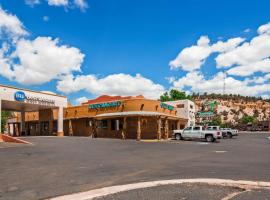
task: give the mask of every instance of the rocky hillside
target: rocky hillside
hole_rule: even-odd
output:
[[[244,97],[237,95],[226,95],[224,98],[224,95],[215,96],[211,95],[207,95],[203,96],[195,96],[194,100],[197,107],[197,111],[206,111],[213,110],[213,112],[221,117],[222,123],[230,123],[235,124],[239,123],[244,116],[252,116],[259,121],[263,121],[270,120],[270,104],[269,100],[264,100],[260,98],[254,97]],[[209,106],[210,103],[213,106]]]

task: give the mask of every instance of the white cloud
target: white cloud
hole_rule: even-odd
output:
[[[10,14],[7,11],[3,10],[0,6],[0,36],[4,34],[7,34],[7,36],[13,39],[17,39],[18,37],[27,35],[28,34],[24,27],[22,23],[17,17],[17,16]]]
[[[249,76],[257,72],[267,73],[270,72],[270,23],[268,23],[259,27],[257,31],[259,35],[252,38],[250,42],[246,42],[232,50],[218,55],[216,58],[217,67],[219,68],[224,67],[228,68],[233,67],[227,72],[232,75],[243,76]]]
[[[259,27],[257,31],[259,35],[260,34],[268,33],[269,35],[270,31],[270,23],[266,23],[268,24],[265,24]]]
[[[186,71],[192,71],[200,68],[200,66],[204,63],[206,58],[210,55],[211,51],[209,45],[209,40],[207,36],[203,36],[198,40],[197,45],[196,45],[186,48],[183,49],[174,60],[170,61],[169,65],[171,66],[171,70],[172,69],[180,68]]]
[[[75,100],[76,104],[80,105],[81,104],[88,101],[88,98],[86,97],[81,97],[79,98],[78,98]]]
[[[30,6],[32,7],[38,4],[40,4],[40,1],[38,0],[25,0],[25,3]]]
[[[74,0],[74,1],[75,6],[79,7],[83,12],[87,7],[88,9],[88,5],[86,0]]]
[[[187,75],[173,82],[173,87],[183,90],[187,87],[190,88],[189,91],[196,92],[205,93],[203,92],[212,93],[223,93],[223,90],[224,76],[222,72],[217,73],[216,75],[211,78],[207,79],[200,72],[194,71],[195,72],[190,72],[186,74]],[[224,91],[228,94],[238,94],[251,96],[252,95],[258,96],[261,95],[265,95],[265,93],[269,92],[270,84],[265,84],[263,81],[259,82],[264,84],[249,84],[252,83],[250,82],[255,83],[255,81],[245,80],[244,81],[238,80],[232,77],[226,77],[225,81],[226,85],[226,90]]]
[[[51,6],[67,6],[69,2],[68,0],[48,0],[48,4]]]
[[[221,41],[219,41],[211,46],[212,53],[213,52],[217,52],[221,53],[230,51],[234,49],[241,43],[244,41],[244,38],[238,37],[236,38],[229,39],[225,42]]]
[[[170,61],[169,65],[170,65],[172,70],[173,69],[179,68],[185,71],[193,71],[199,69],[204,64],[205,60],[209,57],[211,53],[218,52],[226,52],[231,50],[235,48],[241,43],[244,41],[244,38],[240,38],[240,37],[227,40],[226,42],[220,41],[217,42],[212,45],[210,45],[210,41],[208,37],[206,36],[201,36],[197,42],[197,45],[195,45],[183,49],[174,60]]]
[[[138,74],[136,76],[132,76],[128,74],[124,74],[120,73],[121,74],[115,74],[109,75],[103,78],[99,78],[94,75],[83,75],[75,77],[71,75],[66,76],[62,80],[57,83],[57,89],[62,92],[67,93],[76,92],[81,90],[85,90],[90,93],[96,95],[101,95],[105,94],[112,95],[139,95],[141,94],[148,98],[152,98],[155,99],[159,97],[165,90],[163,86],[159,84],[155,84],[152,80],[146,78]]]
[[[64,45],[59,45],[59,40],[57,39],[53,40],[52,38],[48,37],[39,37],[32,41],[24,39],[19,40],[16,45],[16,50],[9,56],[2,57],[2,61],[6,60],[6,64],[11,58],[14,62],[9,64],[4,66],[5,70],[0,72],[1,75],[4,76],[21,84],[28,85],[33,85],[42,84],[58,78],[64,75],[70,74],[74,71],[80,71],[80,67],[83,60],[84,56],[78,48],[71,47]],[[13,60],[19,60],[16,62]]]

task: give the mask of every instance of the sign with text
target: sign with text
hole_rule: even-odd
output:
[[[173,106],[163,103],[160,104],[161,108],[162,108],[170,110],[174,110],[174,106]]]
[[[90,104],[89,107],[91,109],[103,108],[112,107],[117,107],[121,105],[121,101],[116,101],[114,102],[107,102],[95,104]]]
[[[49,106],[53,106],[55,105],[55,101],[53,100],[48,99],[40,97],[35,97],[26,95],[23,91],[17,91],[14,95],[14,99],[19,102],[29,103],[32,104],[36,104]]]

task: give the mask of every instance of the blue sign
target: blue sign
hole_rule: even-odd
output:
[[[17,91],[14,95],[14,98],[15,100],[20,102],[24,102],[26,98],[25,93],[21,91]]]
[[[89,108],[92,109],[102,108],[111,107],[116,107],[121,105],[121,101],[117,101],[113,102],[108,102],[104,103],[94,104],[89,105]]]

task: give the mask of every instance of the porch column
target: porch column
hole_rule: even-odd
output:
[[[126,139],[126,129],[127,125],[126,122],[126,117],[124,117],[123,122],[122,136],[122,139]]]
[[[138,117],[137,126],[137,140],[141,140],[141,117]]]
[[[1,110],[2,106],[1,108],[2,101],[0,97],[0,135],[2,132],[2,124],[1,120],[2,118],[1,113],[2,115],[2,108]]]
[[[167,126],[169,126],[167,117],[165,120],[165,139],[167,140],[169,136],[169,127]]]
[[[181,125],[181,121],[179,119],[177,122],[177,130],[180,130]]]
[[[57,136],[64,136],[63,127],[63,107],[59,107],[58,110],[58,118],[57,125],[58,123],[57,132]]]
[[[20,126],[21,131],[21,135],[23,135],[23,133],[26,137],[25,123],[25,111],[21,111],[21,128]]]
[[[157,122],[157,139],[160,140],[161,140],[161,117],[158,117]]]
[[[13,131],[12,129],[13,136],[18,136],[16,134],[16,130],[15,123],[12,123],[12,125]]]
[[[53,119],[50,118],[49,121],[49,135],[53,135]]]
[[[68,132],[69,136],[73,136],[73,132],[72,121],[73,120],[69,119],[69,134]]]
[[[8,135],[11,135],[10,130],[10,123],[8,123]]]

